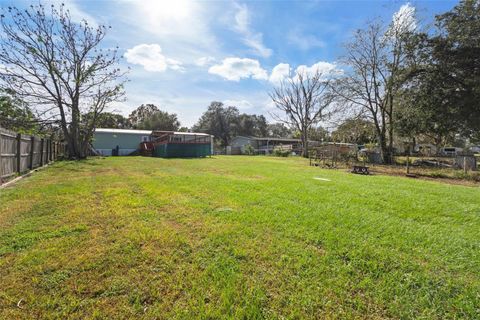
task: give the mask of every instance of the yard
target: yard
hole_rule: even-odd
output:
[[[142,157],[114,157],[76,162],[59,162],[0,192],[0,318],[104,318],[115,319],[138,318],[150,319],[193,318],[409,318],[441,319],[448,318],[478,319],[480,315],[480,188],[445,184],[387,176],[363,176],[308,166],[306,160],[295,158],[225,156],[203,159],[165,159]]]

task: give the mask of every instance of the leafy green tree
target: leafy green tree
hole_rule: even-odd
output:
[[[138,128],[139,125],[146,120],[152,117],[155,113],[161,111],[158,107],[153,104],[143,104],[130,113],[128,119],[131,124],[133,128]]]
[[[351,143],[360,144],[366,144],[375,141],[376,137],[376,130],[375,126],[372,121],[365,118],[360,118],[351,118],[347,119],[340,124],[332,133],[332,137],[334,141],[339,142]]]
[[[438,30],[436,35],[430,39],[431,54],[430,61],[431,66],[429,78],[433,78],[435,85],[433,94],[438,97],[436,103],[441,102],[441,108],[451,111],[444,115],[457,123],[462,134],[471,135],[480,130],[480,2],[473,0],[463,0],[450,11],[436,17]]]
[[[39,133],[40,127],[38,121],[35,117],[33,113],[30,109],[25,103],[18,99],[6,93],[0,97],[0,127],[20,133],[27,134],[32,134]]]
[[[444,104],[440,95],[435,94],[436,88],[436,80],[431,77],[432,73],[423,73],[407,83],[407,89],[402,90],[401,97],[397,102],[395,118],[395,130],[399,136],[407,138],[415,144],[417,139],[421,138],[434,144],[439,148],[454,136],[459,130],[459,124],[456,120],[455,110]]]
[[[279,138],[290,138],[294,135],[293,134],[292,130],[282,123],[273,123],[267,125],[267,135],[268,137]]]
[[[106,128],[123,129],[127,129],[131,127],[131,125],[128,119],[122,115],[108,112],[103,112],[105,113],[98,114],[97,117],[96,124],[96,128]],[[92,113],[87,113],[89,114],[84,115],[84,119],[86,118],[87,119],[94,116]]]
[[[154,130],[177,131],[180,127],[180,123],[176,114],[171,114],[165,111],[161,111],[158,107],[153,104],[142,104],[130,114],[128,119],[131,124],[133,128],[137,129]]]
[[[237,122],[235,131],[235,135],[246,136],[250,136],[263,137],[267,136],[267,125],[266,118],[262,115],[250,115],[245,113],[239,115],[236,121]]]
[[[137,125],[137,129],[156,130],[172,131],[176,131],[180,128],[180,123],[178,119],[176,114],[171,114],[167,112],[163,111],[157,111],[149,117],[145,119]]]
[[[205,112],[194,126],[192,131],[208,133],[215,137],[221,147],[224,147],[230,144],[231,138],[236,135],[239,115],[238,108],[230,106],[226,108],[222,102],[212,101],[206,112]]]
[[[326,141],[330,139],[328,131],[324,128],[320,126],[317,127],[314,127],[310,128],[309,133],[309,139],[313,140],[314,141]]]
[[[419,136],[427,137],[438,147],[453,140],[454,135],[458,133],[469,138],[480,130],[480,5],[478,1],[465,0],[461,2],[450,11],[436,17],[436,31],[432,33],[422,33],[411,39],[411,53],[414,63],[414,68],[402,70],[407,74],[406,81],[400,91],[402,97],[396,101],[396,130],[402,136],[414,139]]]

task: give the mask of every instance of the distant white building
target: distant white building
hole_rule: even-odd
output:
[[[238,136],[233,138],[230,144],[227,148],[227,154],[236,155],[245,154],[245,147],[248,145],[252,146],[256,154],[271,154],[276,146],[291,146],[291,150],[294,152],[299,153],[301,152],[301,139],[279,138],[257,137]],[[311,145],[318,144],[318,142],[310,141]]]
[[[474,152],[475,153],[480,153],[480,145],[476,146],[472,146],[470,147],[470,151]]]

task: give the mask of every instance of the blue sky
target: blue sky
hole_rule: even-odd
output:
[[[91,1],[69,0],[64,2],[76,20],[84,18],[94,24],[106,24],[112,26],[104,45],[109,46],[118,45],[123,55],[122,66],[131,68],[127,88],[127,101],[115,105],[110,109],[126,115],[142,103],[153,103],[167,111],[177,113],[182,125],[192,126],[212,100],[222,101],[229,105],[236,105],[242,112],[268,115],[273,107],[268,97],[269,90],[289,70],[294,70],[300,66],[310,67],[333,68],[342,53],[342,44],[346,42],[354,30],[361,27],[368,20],[379,16],[389,22],[394,14],[406,1],[238,1],[232,2],[210,1],[194,2],[181,0],[165,1],[135,1],[131,0]],[[429,23],[434,15],[451,9],[458,1],[435,0],[410,2],[417,10],[417,14],[422,23]],[[3,5],[13,3],[4,0]],[[20,5],[30,3],[24,0]]]

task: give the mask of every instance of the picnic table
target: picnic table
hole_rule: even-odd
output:
[[[370,174],[368,166],[354,165],[352,171],[350,172],[357,174],[363,174],[368,175]]]

